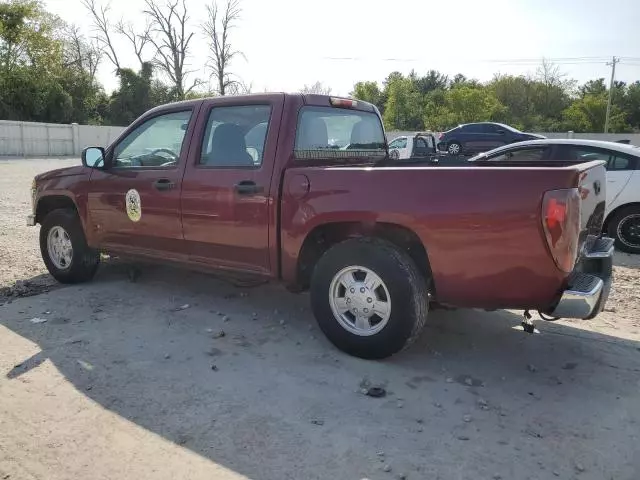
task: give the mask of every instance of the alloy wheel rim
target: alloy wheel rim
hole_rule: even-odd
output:
[[[47,250],[50,259],[57,269],[64,270],[70,268],[73,256],[73,249],[70,237],[66,230],[60,226],[53,226],[50,230],[47,236]]]
[[[370,269],[360,266],[349,266],[336,273],[330,285],[329,298],[331,309],[338,323],[346,330],[358,336],[370,336],[379,333],[388,323],[391,312],[391,299],[388,288],[382,279]]]

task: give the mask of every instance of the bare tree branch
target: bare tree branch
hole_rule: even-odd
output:
[[[147,23],[142,33],[136,33],[131,23],[125,23],[122,18],[115,26],[117,32],[127,38],[133,47],[136,56],[140,64],[141,68],[146,62],[143,57],[143,51],[145,47],[150,41],[149,35],[151,28],[151,24]]]
[[[150,28],[148,39],[156,51],[156,58],[154,62],[158,69],[167,75],[173,84],[177,98],[182,99],[188,91],[192,90],[200,82],[196,81],[194,86],[185,91],[185,77],[191,72],[185,71],[185,63],[189,53],[189,45],[195,33],[187,31],[189,17],[186,6],[186,0],[170,0],[162,7],[154,0],[144,0],[147,8],[144,12],[150,19]]]
[[[69,25],[65,30],[65,39],[66,37],[64,52],[64,65],[67,69],[73,66],[85,71],[89,74],[92,81],[95,79],[96,72],[103,55],[103,51],[98,43],[89,41],[83,37],[78,26],[74,25]]]
[[[223,96],[229,93],[237,93],[243,89],[242,83],[234,78],[228,70],[233,59],[238,55],[244,55],[239,51],[234,49],[229,39],[230,33],[241,16],[240,0],[227,0],[226,6],[221,18],[220,18],[217,0],[213,0],[211,4],[207,6],[208,20],[201,26],[208,39],[209,45],[209,53],[206,66],[212,70],[212,76],[216,79],[218,94]]]
[[[302,93],[311,94],[330,95],[332,88],[324,86],[322,82],[318,81],[313,84],[309,86],[305,85],[300,91]]]
[[[116,53],[111,37],[110,32],[112,28],[108,18],[108,13],[110,9],[110,4],[103,6],[99,6],[96,4],[96,0],[81,0],[83,4],[89,11],[93,17],[94,28],[96,32],[95,39],[98,45],[110,61],[114,64],[116,71],[120,70],[121,66]]]

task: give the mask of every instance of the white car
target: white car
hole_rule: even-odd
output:
[[[594,140],[572,139],[545,139],[520,142],[497,148],[473,157],[468,161],[508,161],[512,162],[561,161],[574,161],[605,160],[607,170],[606,203],[604,229],[610,237],[615,238],[616,248],[626,252],[640,254],[640,147],[621,143]]]
[[[422,133],[418,133],[412,136],[399,136],[389,143],[389,155],[391,159],[398,160],[402,160],[417,157],[426,157],[435,155],[437,152],[435,135],[429,131]]]

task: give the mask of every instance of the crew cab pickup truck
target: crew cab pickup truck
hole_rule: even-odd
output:
[[[310,290],[311,307],[322,331],[340,349],[363,358],[382,358],[396,353],[416,338],[426,320],[430,302],[462,307],[532,309],[550,316],[589,319],[600,313],[608,297],[612,266],[612,240],[601,236],[606,188],[604,162],[596,161],[560,166],[482,163],[463,167],[396,167],[390,159],[380,115],[374,106],[364,102],[327,96],[294,94],[263,94],[188,101],[157,107],[141,116],[109,148],[85,148],[81,165],[45,173],[34,178],[31,225],[40,224],[40,249],[49,272],[62,283],[90,281],[97,269],[101,253],[157,261],[281,281],[293,291]],[[334,148],[331,137],[349,148]]]

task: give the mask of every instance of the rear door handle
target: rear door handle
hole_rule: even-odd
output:
[[[257,185],[254,181],[249,180],[245,180],[238,183],[234,187],[236,192],[240,195],[254,195],[262,192],[263,188]]]
[[[166,191],[171,189],[176,185],[170,179],[166,178],[162,178],[157,180],[153,183],[154,188],[159,191]]]

